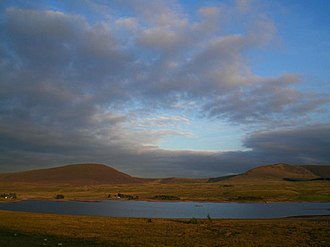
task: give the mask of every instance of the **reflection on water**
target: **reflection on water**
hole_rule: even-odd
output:
[[[41,201],[31,200],[12,203],[0,203],[0,209],[7,210],[46,213],[67,214],[97,216],[122,217],[164,218],[205,218],[209,215],[212,218],[276,218],[292,216],[309,215],[329,215],[330,203],[220,203],[198,202],[158,202],[136,201],[111,201],[89,202]]]

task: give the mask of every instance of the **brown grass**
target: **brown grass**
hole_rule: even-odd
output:
[[[17,194],[17,200],[28,199],[42,199],[53,200],[56,194],[63,194],[67,200],[106,200],[109,194],[124,193],[122,194],[138,196],[140,200],[148,200],[154,198],[158,195],[174,196],[187,201],[240,201],[245,198],[256,198],[252,201],[265,201],[269,202],[276,201],[330,201],[330,181],[315,181],[295,182],[271,180],[265,181],[245,180],[243,181],[223,181],[215,183],[208,183],[204,182],[194,183],[186,183],[165,184],[157,182],[153,182],[138,184],[126,184],[75,186],[69,185],[44,185],[42,186],[34,184],[14,183],[0,183],[0,194],[12,192]]]
[[[288,219],[254,220],[198,220],[195,223],[190,220],[160,219],[138,219],[72,216],[44,214],[12,212],[8,211],[0,211],[0,231],[23,233],[30,235],[36,234],[40,235],[57,237],[59,239],[72,239],[88,240],[95,243],[107,246],[248,246],[327,246],[330,241],[330,217],[319,217]]]

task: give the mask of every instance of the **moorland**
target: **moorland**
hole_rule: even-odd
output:
[[[0,211],[0,246],[12,247],[21,246],[27,247],[42,246],[239,246],[247,247],[252,246],[320,246],[328,246],[330,239],[329,230],[330,216],[303,217],[280,219],[252,220],[184,219],[147,219],[95,217],[28,213],[20,212]]]
[[[182,200],[191,201],[244,202],[269,202],[284,201],[288,202],[309,201],[330,202],[330,195],[329,166],[295,166],[284,164],[279,164],[257,167],[242,174],[232,176],[203,179],[173,178],[147,179],[132,177],[105,165],[93,164],[78,164],[46,169],[14,173],[0,174],[0,201],[4,203],[10,201],[32,199],[55,200]],[[271,246],[328,246],[330,239],[330,216],[311,216],[277,219],[194,219],[157,219],[93,217],[5,211],[0,211],[0,246],[109,246]]]
[[[306,201],[330,201],[330,166],[296,166],[285,164],[279,164],[257,167],[239,175],[205,179],[173,178],[149,179],[133,177],[107,166],[98,164],[76,164],[53,168],[5,174],[0,174],[0,195],[14,193],[16,198],[11,198],[17,200],[35,199],[52,200],[58,199],[73,200],[96,200],[119,199],[158,200],[210,201],[227,202],[239,201],[245,202]],[[0,197],[0,201],[9,201],[3,197]],[[118,194],[126,196],[118,198]]]

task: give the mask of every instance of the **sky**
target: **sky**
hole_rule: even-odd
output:
[[[330,165],[330,69],[330,0],[238,0],[174,1],[120,0],[12,1],[0,1],[0,173],[51,167],[72,163],[104,163],[131,175],[143,177],[214,177],[243,172],[255,166],[277,163]]]

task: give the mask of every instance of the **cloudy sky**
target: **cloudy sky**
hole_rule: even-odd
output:
[[[165,1],[132,0],[94,1],[90,0],[46,1],[28,0],[4,1],[0,5],[0,171],[5,172],[50,167],[69,163],[90,162],[104,163],[135,176],[154,177],[178,176],[191,177],[212,177],[241,172],[255,166],[280,162],[299,164],[330,164],[330,15],[330,1],[322,0],[249,0]]]

